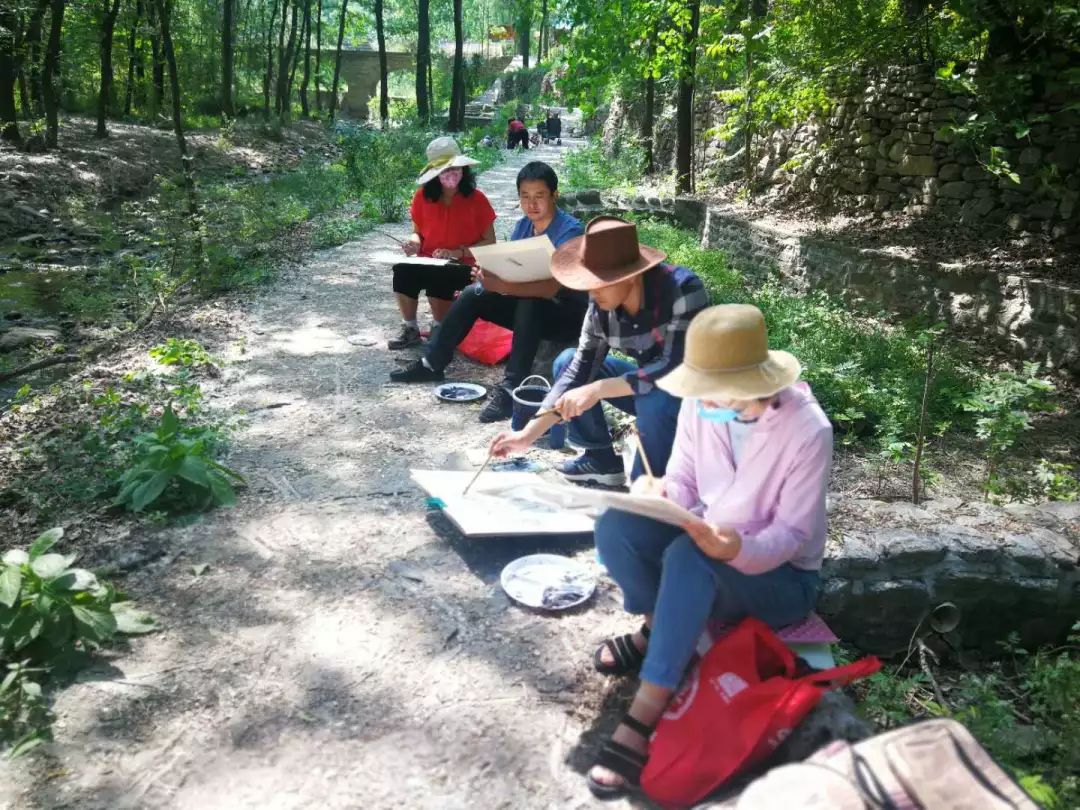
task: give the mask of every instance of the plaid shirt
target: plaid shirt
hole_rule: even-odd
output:
[[[641,308],[634,318],[620,308],[613,312],[604,312],[590,299],[575,357],[556,382],[543,403],[544,408],[551,408],[567,390],[587,384],[596,378],[609,349],[617,349],[637,362],[639,369],[623,376],[636,396],[652,391],[656,382],[682,362],[687,328],[692,318],[709,304],[708,295],[700,279],[685,267],[662,264],[643,274],[644,292]]]

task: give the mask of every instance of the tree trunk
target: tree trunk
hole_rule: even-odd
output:
[[[148,7],[151,30],[150,40],[151,44],[152,72],[152,102],[153,112],[155,116],[160,112],[164,98],[164,77],[165,69],[162,52],[159,30],[159,17],[157,0],[151,0]]]
[[[32,99],[33,117],[38,118],[44,116],[44,93],[42,79],[42,30],[45,13],[49,7],[49,0],[40,0],[31,15],[28,27],[26,40],[29,44],[28,50],[30,95]]]
[[[134,17],[131,22],[127,46],[128,61],[123,112],[124,117],[131,115],[133,103],[136,73],[137,53],[137,31],[142,15],[142,0],[137,0],[135,6]]]
[[[431,116],[431,99],[428,92],[427,75],[431,59],[430,48],[430,23],[429,0],[417,0],[417,44],[415,84],[418,120],[422,123],[429,123]]]
[[[314,84],[315,92],[315,107],[316,113],[321,112],[320,81],[321,83],[321,43],[322,21],[322,0],[317,0],[316,31],[316,55]]]
[[[753,142],[756,132],[756,125],[753,112],[754,89],[753,74],[754,65],[753,42],[753,36],[756,32],[755,23],[766,16],[768,9],[767,0],[750,0],[750,17],[751,23],[749,35],[745,43],[745,98],[744,177],[747,190],[752,194],[754,186],[754,163]]]
[[[519,22],[521,29],[518,36],[519,50],[522,60],[523,69],[527,70],[530,66],[531,46],[531,19],[527,19],[523,17]]]
[[[120,8],[120,0],[114,0],[111,6],[109,0],[103,0],[100,49],[100,90],[99,94],[95,137],[99,139],[108,138],[107,121],[113,82],[112,54],[115,23]]]
[[[376,28],[379,63],[379,82],[380,96],[379,100],[380,122],[383,129],[387,128],[389,117],[388,81],[388,71],[384,25],[384,5],[383,0],[374,0],[374,9]]]
[[[274,109],[279,115],[282,111],[283,98],[287,81],[288,57],[285,40],[285,34],[288,24],[288,16],[289,0],[282,0],[280,27],[278,33],[278,69],[274,95]]]
[[[45,57],[43,77],[43,83],[46,120],[46,148],[56,148],[58,143],[58,124],[59,102],[58,82],[61,36],[65,6],[65,0],[50,0],[51,4],[49,37]]]
[[[453,0],[454,25],[455,37],[455,50],[453,66],[451,101],[448,122],[448,129],[453,132],[461,132],[464,128],[465,86],[463,44],[463,19],[462,0]]]
[[[168,70],[174,130],[181,159],[182,175],[188,198],[188,213],[192,221],[192,228],[198,230],[198,209],[191,158],[188,152],[183,128],[181,96],[177,65],[171,36],[168,0],[152,0],[156,6],[160,30],[162,52]],[[196,243],[201,244],[197,238]]]
[[[677,192],[685,195],[693,191],[693,152],[694,100],[697,38],[700,13],[700,0],[691,0],[691,20],[688,28],[684,33],[683,67],[680,78],[677,107],[677,143],[676,158]]]
[[[263,112],[265,117],[269,117],[270,109],[270,95],[273,78],[273,37],[278,7],[277,0],[270,0],[271,8],[271,17],[267,28],[266,43],[266,70],[263,79]]]
[[[299,44],[297,37],[297,31],[299,15],[298,0],[293,5],[289,39],[284,53],[285,63],[283,74],[284,78],[284,86],[280,114],[283,120],[291,113],[291,98],[294,85],[295,73],[298,64]]]
[[[334,70],[330,103],[330,107],[328,117],[331,121],[334,119],[338,103],[337,99],[341,65],[341,56],[344,34],[346,23],[348,0],[342,0],[341,11],[335,58],[335,66]]]
[[[309,117],[309,109],[308,90],[310,78],[311,40],[311,0],[304,0],[304,18],[301,37],[304,46],[303,75],[299,94],[300,98],[302,117],[305,118]]]
[[[540,41],[538,59],[543,60],[548,54],[549,49],[548,34],[548,0],[542,0],[541,15]]]
[[[645,151],[644,170],[645,174],[650,175],[655,172],[654,143],[655,115],[655,79],[652,70],[652,62],[655,57],[656,35],[655,31],[650,35],[649,46],[649,73],[646,78],[645,95],[645,105],[641,128],[641,136]]]
[[[20,23],[13,7],[6,6],[0,13],[0,141],[22,146],[22,139],[18,124],[15,97],[18,69],[18,60],[16,50],[17,42],[16,29]]]
[[[235,117],[233,93],[234,59],[235,0],[223,0],[222,45],[222,100],[221,111],[223,116],[230,119]]]

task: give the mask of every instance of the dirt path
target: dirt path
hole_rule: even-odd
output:
[[[246,475],[250,486],[237,508],[212,514],[197,525],[146,532],[130,542],[160,555],[122,580],[123,587],[159,617],[163,631],[134,641],[131,650],[92,670],[57,696],[56,741],[45,758],[0,765],[0,807],[143,808],[409,807],[414,808],[571,808],[591,803],[582,775],[597,736],[592,727],[610,685],[590,671],[589,652],[606,632],[627,626],[608,582],[582,611],[562,616],[535,615],[511,604],[496,583],[504,562],[550,543],[463,541],[409,481],[408,468],[442,466],[452,454],[481,449],[495,429],[475,422],[479,405],[437,405],[428,386],[391,386],[386,376],[404,358],[386,351],[384,341],[398,327],[386,267],[366,263],[371,249],[392,247],[391,239],[376,235],[317,255],[296,273],[230,317],[243,337],[213,392],[218,407],[251,412],[228,461]],[[517,214],[514,175],[529,157],[561,162],[560,150],[546,147],[511,158],[480,181],[499,213],[504,236]],[[491,380],[498,372],[456,360],[451,378]],[[593,565],[587,541],[562,548]],[[353,347],[345,336],[366,333],[379,344]],[[403,236],[403,224],[387,230]]]

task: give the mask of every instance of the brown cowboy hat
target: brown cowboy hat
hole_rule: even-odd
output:
[[[679,366],[657,381],[659,387],[677,397],[709,400],[754,399],[772,396],[795,382],[803,367],[794,356],[784,351],[769,350],[767,332],[763,315],[756,306],[741,304],[726,304],[709,307],[693,318],[687,330],[684,359]]]
[[[617,217],[599,216],[589,222],[583,235],[565,242],[551,257],[551,271],[554,278],[569,289],[587,291],[611,285],[645,272],[663,261],[666,253],[651,247],[639,245],[636,226]]]

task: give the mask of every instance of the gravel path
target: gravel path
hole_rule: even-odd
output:
[[[534,614],[512,605],[498,587],[497,573],[508,560],[537,549],[564,551],[593,566],[590,542],[463,541],[409,481],[408,468],[474,464],[496,428],[475,421],[480,405],[439,405],[428,386],[391,386],[386,375],[406,358],[384,349],[398,324],[387,266],[367,262],[372,250],[395,247],[391,239],[377,235],[317,255],[295,273],[227,317],[233,342],[217,346],[228,362],[212,390],[217,407],[249,413],[229,460],[250,482],[239,505],[184,528],[148,529],[128,541],[149,553],[120,584],[159,617],[163,629],[97,666],[57,695],[56,742],[43,757],[0,765],[0,807],[95,808],[571,808],[592,804],[582,775],[621,695],[590,669],[590,652],[606,633],[627,628],[611,585],[603,580],[595,598],[578,611],[558,616]],[[545,147],[511,157],[480,180],[499,214],[498,231],[504,237],[517,215],[514,176],[528,158],[561,163],[561,150]],[[456,360],[450,378],[492,381],[500,372]],[[373,346],[351,345],[345,337],[366,334]],[[397,224],[386,231],[403,237],[407,226]],[[536,451],[539,459],[555,460],[552,451]]]

